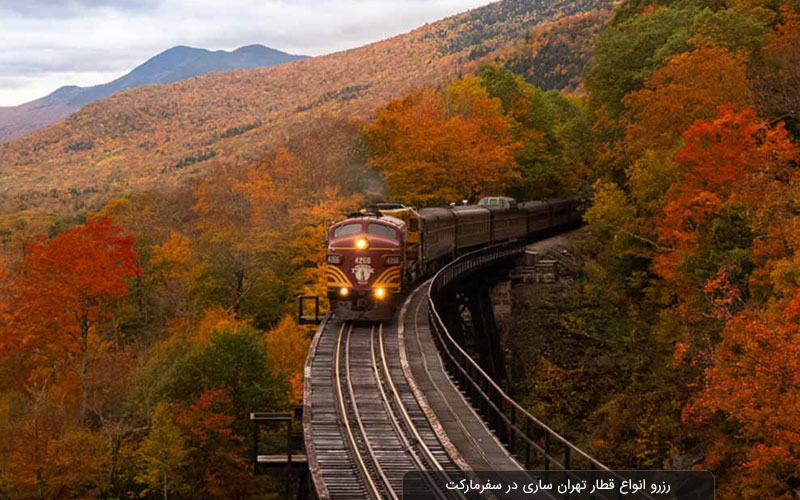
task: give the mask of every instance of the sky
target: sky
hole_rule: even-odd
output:
[[[315,56],[359,46],[405,32],[429,22],[488,3],[492,0],[0,0],[0,106],[13,106],[44,96],[64,85],[88,86],[107,82],[121,76],[158,53],[176,45],[185,45],[213,50],[231,50],[245,45],[260,44],[291,53]]]

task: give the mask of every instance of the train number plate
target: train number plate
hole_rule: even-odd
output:
[[[371,264],[371,257],[356,257],[355,262],[357,264]]]

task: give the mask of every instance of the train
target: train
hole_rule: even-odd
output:
[[[573,198],[518,203],[514,198],[494,196],[481,199],[477,204],[416,209],[397,203],[381,203],[373,205],[331,225],[326,234],[327,251],[327,290],[332,312],[337,319],[348,321],[383,321],[391,318],[403,295],[411,285],[430,275],[457,256],[483,246],[531,239],[541,233],[580,222],[579,201]]]

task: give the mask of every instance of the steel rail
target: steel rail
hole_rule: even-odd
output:
[[[351,355],[357,355],[363,347],[365,338],[358,337],[359,333],[351,321],[340,327],[336,343],[334,361],[334,376],[342,433],[369,494],[373,499],[386,498],[398,500],[401,474],[407,470],[428,470],[445,471],[446,469],[425,442],[401,398],[390,369],[383,333],[383,325],[371,326],[369,335],[369,360],[362,358],[360,368],[351,361]],[[436,478],[423,477],[436,497],[444,500],[450,498]],[[376,420],[389,423],[383,432],[373,427],[371,432],[366,423],[374,426]],[[374,376],[374,383],[364,383],[364,368]],[[397,455],[389,450],[404,449],[406,460]],[[351,339],[355,336],[360,340],[351,348]],[[359,401],[365,401],[365,412],[360,409]],[[369,401],[380,402],[380,409]],[[390,478],[390,473],[394,477],[395,485]],[[388,459],[387,452],[393,454]],[[355,386],[360,383],[360,390]]]
[[[388,363],[385,352],[385,348],[383,338],[383,324],[380,324],[378,330],[380,356],[382,361],[386,381],[388,382],[390,392],[391,392],[402,417],[413,436],[414,441],[418,444],[429,464],[437,471],[443,471],[444,468],[421,437],[406,408],[392,379],[389,369]],[[380,392],[384,393],[382,387]],[[376,366],[376,375],[377,373],[377,364]]]
[[[381,357],[376,356],[374,337],[371,337],[371,352],[374,372],[386,410],[392,421],[395,431],[410,454],[418,470],[429,470],[425,463],[426,461],[429,467],[438,472],[442,472],[446,470],[424,441],[406,408],[393,381],[389,368],[388,359],[386,355],[383,334],[383,323],[378,326],[378,345],[377,350]],[[383,387],[378,360],[379,359],[383,369],[383,376],[402,419],[411,436],[406,436],[399,418],[394,413],[391,407],[391,402]],[[426,475],[422,478],[431,488],[436,497],[445,500],[454,498],[452,494],[449,495],[443,491],[442,485],[436,483],[433,477]],[[424,457],[418,457],[414,449],[414,443],[418,447]]]
[[[335,366],[335,375],[340,413],[350,446],[362,475],[372,497],[377,500],[382,498],[377,486],[368,470],[361,453],[349,420],[347,413],[347,405],[342,385],[341,362],[341,346],[343,333],[347,325],[347,338],[346,355],[347,381],[351,396],[353,395],[352,389],[352,385],[349,378],[349,337],[354,325],[343,323],[339,331],[336,345]],[[363,425],[359,418],[358,422],[364,437]],[[369,445],[365,442],[369,450]]]

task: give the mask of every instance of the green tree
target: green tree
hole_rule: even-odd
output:
[[[609,27],[598,37],[593,57],[593,63],[586,76],[586,86],[590,93],[590,97],[598,111],[613,115],[623,112],[622,99],[631,92],[640,89],[645,81],[662,63],[668,56],[689,50],[688,40],[691,36],[691,28],[699,9],[692,5],[674,6],[657,9],[646,14],[641,14],[641,4],[637,2],[626,3],[626,9],[619,11]]]
[[[508,193],[520,199],[535,199],[576,193],[585,179],[588,166],[585,153],[590,144],[588,136],[578,131],[576,124],[589,131],[590,125],[583,107],[577,101],[554,91],[545,92],[507,70],[497,66],[485,66],[481,72],[480,82],[487,89],[489,96],[501,100],[504,113],[511,126],[514,138],[520,145],[515,152],[515,159],[519,165],[521,176],[512,182]]]
[[[269,359],[264,335],[250,328],[245,327],[235,332],[228,330],[219,331],[212,334],[208,345],[198,346],[189,349],[185,356],[175,362],[175,370],[166,387],[166,396],[173,401],[191,404],[195,401],[206,391],[218,389],[229,399],[233,415],[236,419],[234,427],[240,436],[245,436],[249,425],[247,417],[249,412],[267,408],[278,408],[285,404],[286,382],[271,375]]]
[[[168,405],[162,402],[154,409],[150,430],[139,449],[142,467],[141,471],[137,476],[138,481],[154,490],[162,490],[164,500],[168,499],[169,493],[173,488],[177,488],[181,469],[184,464],[187,453],[185,446],[185,441]]]

